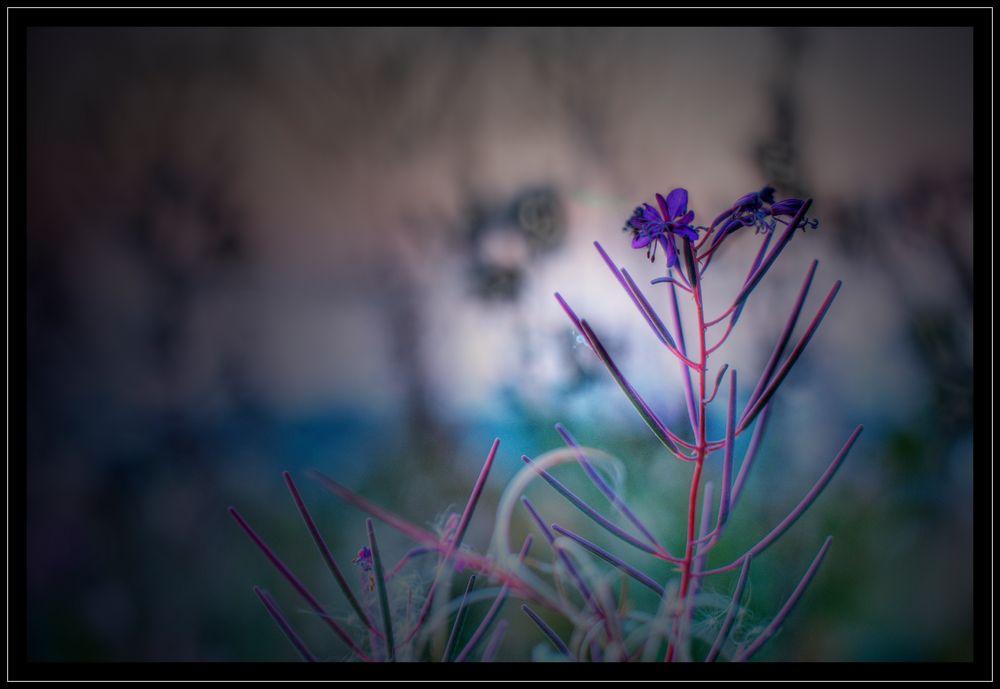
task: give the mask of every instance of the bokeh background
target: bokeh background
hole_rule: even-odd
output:
[[[736,519],[733,540],[750,544],[797,503],[858,422],[867,428],[835,481],[804,519],[756,564],[749,604],[762,621],[778,609],[828,532],[835,544],[814,585],[782,632],[758,657],[764,660],[970,660],[972,656],[972,29],[512,29],[276,29],[31,29],[27,44],[27,555],[29,660],[286,660],[295,654],[250,591],[253,583],[268,587],[328,658],[343,657],[225,512],[233,504],[338,611],[342,605],[283,487],[280,471],[292,471],[344,568],[365,539],[363,514],[340,504],[305,475],[313,467],[425,526],[462,506],[494,436],[502,439],[499,461],[466,541],[485,550],[501,489],[528,456],[561,446],[554,422],[625,462],[630,499],[667,539],[680,536],[689,468],[670,461],[566,320],[551,294],[557,289],[594,324],[637,387],[676,429],[686,417],[675,365],[661,349],[592,248],[595,239],[644,280],[663,270],[630,248],[620,228],[635,204],[680,185],[689,189],[696,220],[707,222],[737,197],[770,182],[782,196],[812,196],[820,228],[798,236],[750,303],[730,344],[718,356],[753,381],[782,325],[811,258],[821,259],[808,314],[837,278],[846,285],[777,401],[765,447]],[[712,271],[708,303],[724,308],[757,245],[749,235],[728,243]],[[528,657],[540,640],[510,603],[505,658]],[[532,487],[537,504],[572,519],[545,485]],[[383,548],[393,562],[409,545],[385,526]]]

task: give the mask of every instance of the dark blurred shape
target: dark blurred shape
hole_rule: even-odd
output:
[[[399,271],[386,270],[381,285],[382,289],[379,296],[379,311],[383,314],[392,345],[392,364],[403,391],[402,413],[405,424],[403,436],[412,453],[411,459],[416,470],[428,472],[433,464],[456,456],[456,443],[452,433],[434,405],[431,381],[424,357],[426,344],[420,334],[424,327],[421,317],[420,293],[408,278]]]
[[[910,345],[925,372],[929,389],[929,413],[936,421],[935,439],[940,440],[942,451],[971,430],[973,377],[971,340],[973,296],[971,235],[964,233],[964,225],[971,220],[971,173],[964,170],[916,171],[902,188],[881,198],[844,199],[834,206],[834,220],[843,230],[836,235],[843,251],[857,261],[874,261],[887,277],[886,284],[894,291],[905,318]],[[937,300],[931,301],[918,296],[928,283],[939,292]],[[929,273],[916,259],[931,259],[934,272]]]
[[[894,534],[890,560],[876,547],[863,556],[859,538],[854,563],[832,565],[856,578],[858,569],[874,572],[862,581],[828,588],[829,603],[840,598],[827,614],[831,625],[838,615],[850,610],[867,624],[851,655],[860,659],[968,659],[971,646],[972,587],[971,568],[971,453],[973,367],[972,362],[972,169],[937,167],[912,170],[898,182],[847,198],[823,197],[821,230],[855,266],[879,276],[901,321],[900,355],[916,361],[923,402],[904,418],[888,424],[880,443],[870,452],[875,464],[864,469],[867,482],[886,502],[851,517],[859,533],[877,521],[885,534]],[[770,80],[771,126],[754,149],[754,159],[766,180],[785,194],[803,198],[813,195],[801,151],[801,89],[796,85],[809,43],[805,29],[775,29],[777,54]],[[901,611],[881,601],[877,592],[891,589],[899,596],[925,595],[928,589],[946,592],[935,605],[920,611],[920,620],[907,619],[904,632],[896,631]],[[893,635],[880,634],[878,630],[894,628]],[[938,564],[926,569],[928,557]]]
[[[123,231],[123,242],[131,247],[145,274],[152,278],[155,286],[155,308],[151,310],[148,338],[154,362],[153,366],[168,384],[176,373],[178,348],[184,340],[184,330],[193,304],[202,294],[207,282],[219,282],[228,272],[241,268],[242,251],[240,218],[219,188],[220,178],[203,177],[198,170],[184,169],[165,158],[152,165]]]
[[[774,30],[777,53],[769,96],[773,119],[772,129],[754,148],[754,158],[768,183],[778,188],[784,196],[804,198],[807,185],[798,148],[799,122],[796,82],[798,68],[806,43],[806,38],[803,28],[782,27]]]
[[[470,257],[469,275],[475,294],[484,300],[513,301],[519,297],[526,272],[537,257],[549,253],[559,246],[565,234],[564,213],[558,193],[551,187],[527,188],[510,201],[493,204],[479,201],[473,202],[467,214],[465,233]]]
[[[525,236],[534,253],[544,253],[557,248],[564,234],[562,211],[556,192],[548,187],[525,191],[514,203],[517,215],[517,224]]]

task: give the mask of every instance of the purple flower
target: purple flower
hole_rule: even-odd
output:
[[[352,562],[360,567],[365,572],[370,572],[373,568],[373,560],[372,551],[366,546],[360,549],[356,557]]]
[[[696,242],[699,231],[690,225],[695,216],[694,211],[687,211],[688,193],[684,188],[677,188],[670,192],[666,199],[660,194],[656,194],[659,210],[647,203],[637,208],[623,229],[633,233],[632,248],[647,248],[647,257],[655,261],[655,249],[657,240],[667,253],[668,266],[673,267],[679,264],[678,254],[675,242],[675,235]]]
[[[375,580],[373,554],[369,547],[365,546],[358,551],[356,558],[353,559],[352,563],[358,566],[361,570],[360,575],[361,581],[369,593],[375,591]]]
[[[766,186],[758,192],[752,192],[741,197],[728,209],[719,215],[712,223],[713,228],[722,223],[722,228],[713,240],[712,250],[727,236],[734,231],[744,226],[757,228],[757,232],[772,232],[780,220],[784,217],[793,217],[799,210],[804,202],[799,199],[786,199],[775,203],[774,198],[774,187]],[[805,218],[802,226],[818,227],[818,221]]]

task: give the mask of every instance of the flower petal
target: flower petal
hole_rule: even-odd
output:
[[[760,196],[756,191],[745,195],[736,200],[733,205],[733,209],[739,210],[747,208],[756,208],[760,206]]]
[[[672,218],[669,212],[668,205],[666,200],[661,194],[657,193],[656,195],[656,199],[659,206],[662,217],[668,220]]]
[[[769,212],[772,216],[793,215],[801,208],[803,201],[799,199],[785,199],[773,205],[769,210]]]
[[[687,189],[677,188],[670,192],[666,201],[667,211],[668,209],[667,218],[670,219],[675,218],[687,212],[688,194]]]
[[[734,218],[725,225],[722,230],[722,234],[726,234],[749,224],[744,219]]]
[[[719,214],[712,222],[710,227],[714,228],[716,226],[724,220],[728,218],[733,215],[735,207],[726,210]]]
[[[679,219],[674,222],[679,226],[685,226],[690,225],[694,218],[696,214],[692,211],[688,211]]]
[[[698,232],[695,228],[688,226],[684,226],[675,228],[674,233],[679,236],[684,237],[692,241],[697,241],[698,237]]]
[[[726,223],[719,231],[713,240],[710,249],[713,250],[733,231],[748,224],[739,218],[733,218]]]
[[[667,265],[670,267],[677,267],[679,264],[678,254],[672,236],[668,237],[662,234],[660,237],[661,242],[664,247],[667,254]]]
[[[653,235],[646,233],[640,233],[636,234],[632,241],[632,248],[638,249],[647,246],[653,238]]]

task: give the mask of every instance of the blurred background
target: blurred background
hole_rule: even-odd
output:
[[[858,423],[866,429],[835,480],[805,518],[756,563],[748,603],[760,622],[778,610],[828,533],[835,543],[811,590],[760,660],[970,660],[972,656],[972,70],[971,29],[80,29],[35,29],[28,32],[27,339],[27,646],[30,660],[291,660],[296,654],[250,591],[255,583],[271,591],[325,658],[345,657],[225,512],[233,504],[334,610],[346,611],[284,488],[280,471],[292,471],[343,569],[365,541],[364,515],[324,492],[305,472],[315,468],[426,528],[463,506],[493,437],[502,439],[497,464],[466,541],[481,551],[488,546],[501,489],[529,457],[562,445],[552,426],[561,421],[583,442],[623,459],[629,500],[669,543],[680,549],[690,468],[669,459],[551,298],[556,289],[594,326],[634,384],[676,430],[687,419],[676,365],[657,343],[591,245],[598,239],[665,313],[663,286],[647,286],[664,269],[630,248],[621,226],[637,204],[683,185],[702,224],[743,194],[771,183],[780,196],[812,196],[819,229],[799,234],[751,300],[726,348],[712,359],[736,367],[748,392],[780,331],[811,259],[821,260],[803,320],[807,322],[835,279],[846,284],[773,408],[768,436],[733,524],[732,554],[770,530],[810,487]],[[758,245],[747,230],[720,252],[706,283],[708,310],[724,310]],[[542,640],[509,602],[512,624],[500,657],[525,658]],[[529,492],[544,511],[576,520],[544,483]],[[382,525],[385,556],[394,563],[411,544]],[[723,403],[710,422],[721,432]]]

